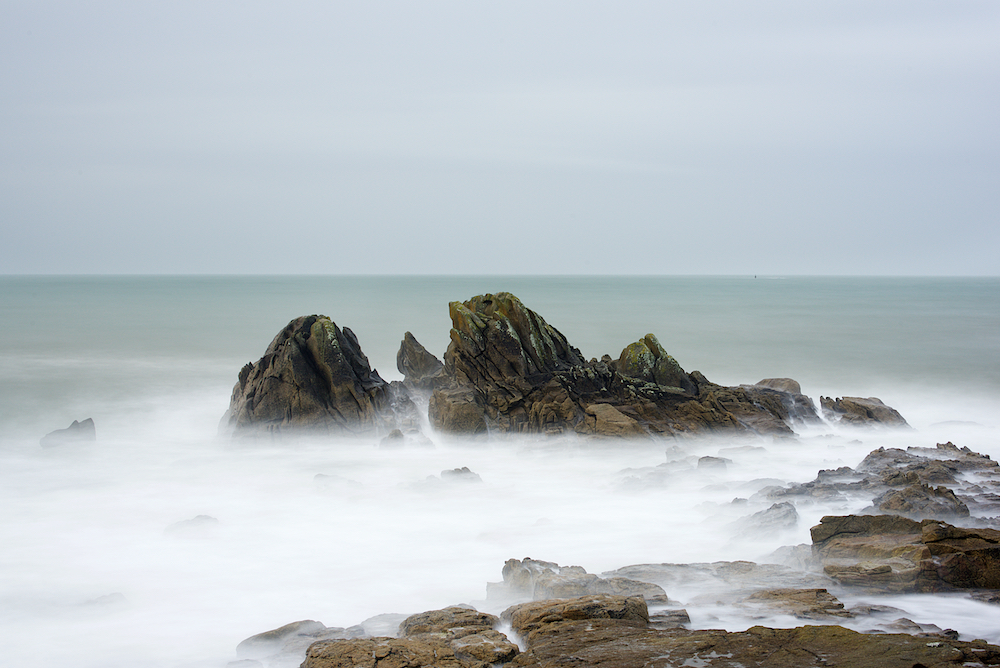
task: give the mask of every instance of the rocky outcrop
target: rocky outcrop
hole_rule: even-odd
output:
[[[637,437],[715,432],[741,433],[792,434],[790,423],[800,419],[818,419],[810,402],[784,390],[755,385],[728,387],[716,385],[697,372],[687,373],[651,333],[625,348],[617,359],[587,360],[553,327],[508,292],[478,296],[466,302],[451,302],[451,341],[445,354],[443,376],[448,380],[435,389],[429,405],[430,422],[440,431],[467,435],[479,433],[571,433],[600,436]]]
[[[414,405],[400,383],[388,384],[370,366],[353,332],[348,328],[341,329],[327,316],[313,315],[295,318],[277,335],[258,362],[248,364],[241,370],[224,423],[237,435],[259,434],[306,433],[339,435],[386,434],[396,427],[405,431],[417,429],[419,422]]]
[[[443,363],[421,345],[408,330],[404,336],[397,354],[397,370],[404,375],[404,382],[407,387],[423,390],[432,389],[443,382]]]
[[[483,668],[509,662],[518,654],[518,647],[494,628],[500,623],[497,617],[462,607],[450,607],[445,609],[425,612],[409,617],[399,626],[399,638],[381,637],[317,642],[309,647],[302,668],[395,668],[416,667]]]
[[[961,528],[933,520],[914,521],[904,517],[888,515],[862,516],[825,516],[819,524],[811,529],[814,553],[820,561],[826,574],[842,584],[878,591],[901,592],[926,592],[945,591],[959,588],[1000,589],[1000,531],[992,529],[973,529]]]
[[[44,436],[40,441],[40,445],[45,448],[70,444],[92,442],[96,441],[96,429],[95,424],[92,418],[88,418],[82,421],[78,421],[74,420],[69,427],[51,432]]]
[[[743,518],[734,525],[737,535],[746,536],[762,537],[773,536],[782,532],[794,529],[798,523],[799,515],[794,505],[789,502],[774,503],[768,508]]]
[[[880,399],[873,397],[866,398],[854,397],[846,397],[834,399],[827,397],[820,397],[820,404],[827,417],[845,424],[861,426],[882,425],[896,427],[908,427],[908,424],[896,410],[884,404]]]

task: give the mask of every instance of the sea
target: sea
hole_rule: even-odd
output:
[[[809,543],[809,529],[825,515],[860,511],[848,501],[797,501],[798,525],[773,536],[747,536],[738,529],[747,516],[771,505],[756,492],[768,485],[811,481],[819,470],[856,465],[876,447],[929,447],[948,441],[1000,459],[1000,278],[757,276],[0,276],[0,665],[93,668],[222,667],[237,659],[236,644],[254,634],[304,619],[345,628],[382,613],[408,614],[463,603],[497,614],[499,603],[486,598],[487,583],[499,581],[506,559],[531,557],[600,573],[634,564],[746,560],[768,563],[780,547]],[[686,371],[698,370],[715,383],[734,385],[778,377],[794,378],[818,406],[819,396],[878,397],[901,413],[913,429],[850,429],[829,423],[798,429],[798,437],[619,441],[533,437],[464,440],[435,433],[427,423],[423,446],[382,448],[379,439],[245,443],[219,431],[240,367],[259,358],[278,331],[299,315],[324,314],[355,333],[371,364],[386,381],[402,379],[394,359],[407,330],[440,358],[449,344],[449,302],[497,291],[512,292],[589,357],[617,356],[629,344],[652,332]],[[872,602],[895,605],[916,623],[956,629],[963,637],[1000,642],[999,609],[960,595],[848,596],[844,603]],[[797,626],[803,620],[699,602],[696,593],[679,588],[666,594],[688,609],[694,628],[745,629],[752,625]],[[97,441],[42,448],[41,437],[89,417],[95,422]],[[467,466],[482,482],[453,484],[441,472]],[[726,469],[699,470],[694,463],[705,454],[731,459]],[[647,476],[668,465],[671,476]]]

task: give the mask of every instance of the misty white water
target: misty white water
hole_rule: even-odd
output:
[[[953,443],[1000,457],[1000,283],[997,279],[336,277],[140,278],[0,277],[0,659],[6,666],[225,666],[242,638],[295,620],[312,619],[344,627],[383,612],[411,613],[466,601],[493,612],[485,583],[498,580],[505,559],[530,557],[602,571],[639,563],[763,560],[777,547],[809,542],[808,530],[823,515],[860,511],[859,505],[824,506],[796,500],[800,520],[796,529],[757,541],[738,536],[739,520],[771,504],[752,495],[767,484],[811,481],[819,469],[856,465],[871,449]],[[371,363],[388,380],[396,379],[395,353],[406,330],[440,357],[448,342],[447,301],[508,289],[567,336],[587,357],[616,356],[625,345],[652,331],[682,366],[723,384],[752,383],[766,377],[793,376],[809,396],[878,396],[904,414],[914,431],[841,432],[828,426],[803,432],[797,442],[762,439],[629,443],[532,439],[467,443],[428,434],[435,447],[380,450],[377,440],[245,446],[216,436],[240,366],[258,358],[279,329],[295,316],[321,312],[355,331]],[[999,642],[997,609],[956,596],[909,596],[890,599],[912,619]],[[796,625],[795,619],[753,619],[738,608],[689,604],[693,626],[737,630],[755,623]],[[38,438],[86,416],[95,418],[97,443],[42,449]],[[482,484],[445,481],[441,471],[466,466],[482,478]],[[725,471],[695,469],[701,455],[721,455],[734,461]],[[667,590],[672,598],[688,604],[698,592]],[[179,524],[205,514],[218,522]]]

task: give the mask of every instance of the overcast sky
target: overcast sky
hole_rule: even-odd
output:
[[[580,2],[260,2],[178,1],[158,3],[0,0],[0,273],[20,273],[957,274],[1000,274],[1000,2]]]

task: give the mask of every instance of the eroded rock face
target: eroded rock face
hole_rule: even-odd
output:
[[[814,553],[820,560],[826,575],[843,584],[879,591],[900,592],[935,592],[961,588],[1000,589],[1000,531],[993,529],[970,529],[957,527],[934,520],[913,521],[904,517],[888,515],[862,516],[825,516],[819,524],[811,529]]]
[[[441,431],[460,434],[493,433],[570,433],[614,437],[641,437],[709,432],[791,434],[790,422],[800,419],[818,419],[811,403],[786,391],[763,386],[724,387],[712,383],[698,372],[687,373],[651,333],[624,349],[618,359],[586,360],[555,328],[509,293],[481,295],[463,303],[453,301],[449,307],[452,320],[451,342],[444,357],[444,376],[451,382],[439,385],[431,398],[429,411],[432,424]]]
[[[419,423],[413,403],[400,383],[388,384],[372,369],[355,336],[349,328],[341,329],[327,316],[314,315],[300,317],[290,322],[274,339],[258,362],[246,365],[240,372],[225,421],[235,435],[297,433],[348,435],[389,433],[393,428],[415,429]]]

